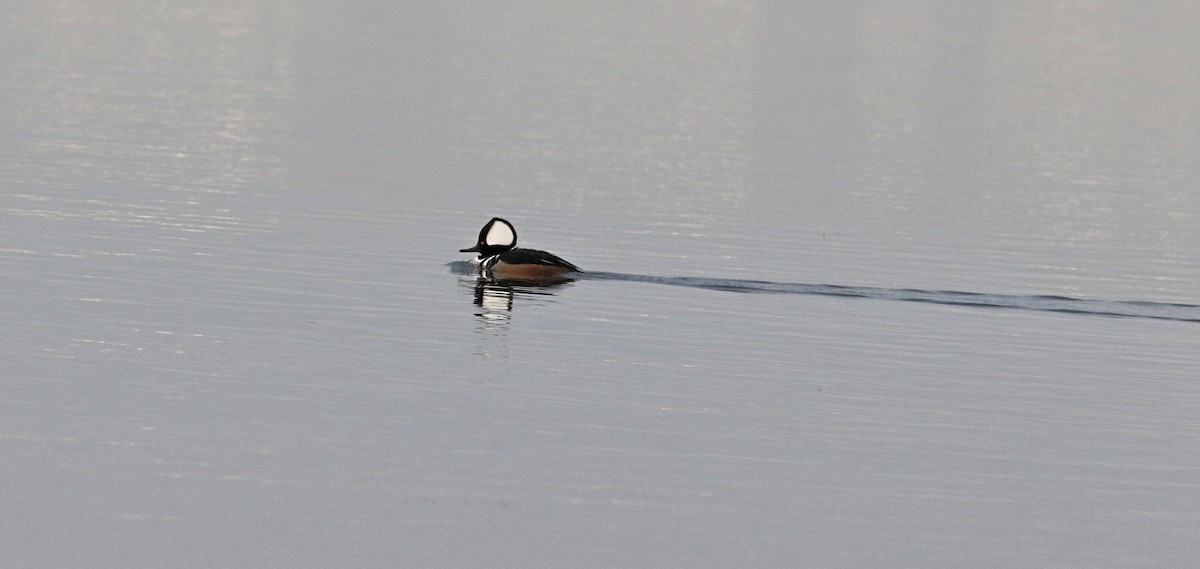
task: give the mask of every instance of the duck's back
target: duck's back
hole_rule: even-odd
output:
[[[563,269],[561,272],[581,272],[578,267],[553,254],[544,251],[520,248],[515,248],[499,255],[497,265],[503,264],[513,267],[527,266],[553,268]]]

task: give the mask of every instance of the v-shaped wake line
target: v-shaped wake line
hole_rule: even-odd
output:
[[[765,281],[687,277],[665,277],[607,272],[587,272],[577,275],[578,280],[595,279],[641,282],[732,292],[790,294],[848,297],[937,304],[1066,313],[1097,316],[1150,319],[1200,323],[1200,305],[1146,301],[1124,301],[1081,299],[1063,296],[1045,295],[1012,295],[940,290],[907,289],[803,283],[785,283]]]

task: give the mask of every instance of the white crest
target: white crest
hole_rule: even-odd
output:
[[[516,236],[513,227],[503,220],[497,219],[492,225],[488,231],[484,239],[484,244],[488,246],[510,246],[515,245],[515,240]]]

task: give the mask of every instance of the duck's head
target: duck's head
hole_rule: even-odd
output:
[[[481,259],[505,252],[515,247],[517,237],[515,229],[510,223],[501,218],[495,217],[485,224],[481,230],[476,244],[470,248],[461,249],[460,252],[478,252]]]

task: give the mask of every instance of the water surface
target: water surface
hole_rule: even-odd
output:
[[[442,566],[601,567],[1186,566],[1200,555],[1200,323],[1200,192],[1200,87],[1196,7],[1131,3],[961,7],[936,3],[809,6],[751,2],[594,4],[205,2],[13,3],[0,26],[0,275],[4,300],[0,418],[0,547],[13,567],[213,567]],[[588,273],[559,287],[498,286],[455,271],[481,225],[495,214],[515,222],[524,245],[554,251]]]

